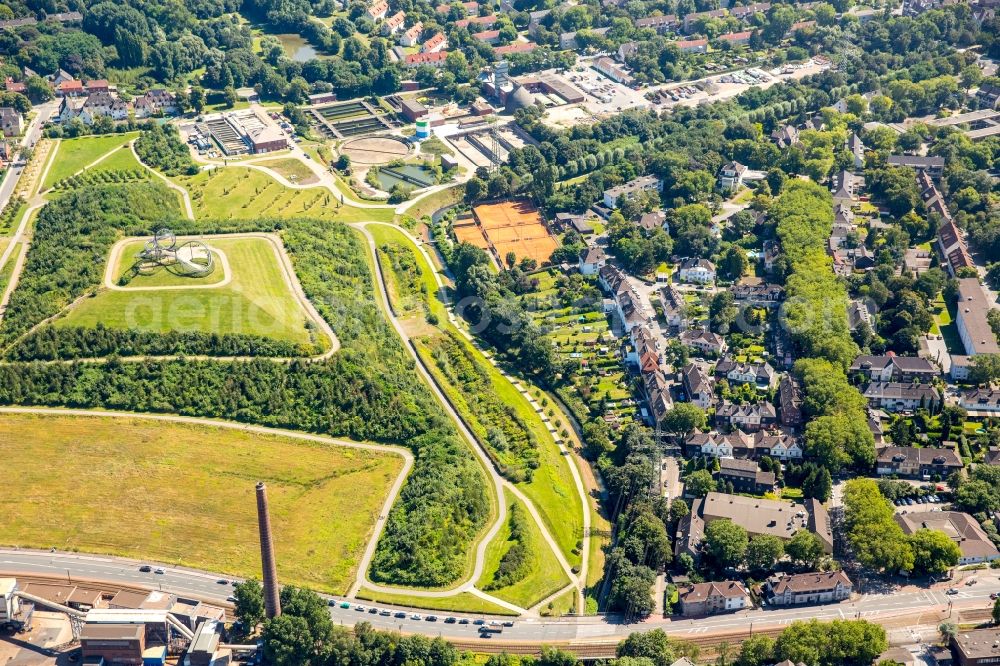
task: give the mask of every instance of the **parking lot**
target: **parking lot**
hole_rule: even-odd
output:
[[[589,111],[597,115],[614,113],[633,108],[644,108],[650,105],[641,92],[632,89],[616,82],[586,65],[582,63],[562,76],[570,83],[580,90],[587,96],[587,100],[583,103]]]

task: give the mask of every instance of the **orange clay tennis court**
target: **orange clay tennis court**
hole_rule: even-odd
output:
[[[482,230],[475,222],[472,218],[459,219],[455,221],[453,228],[454,233],[458,242],[466,242],[485,250],[489,251],[490,247],[488,242],[484,236]]]
[[[499,261],[504,262],[508,253],[513,252],[518,259],[529,258],[541,264],[549,260],[553,251],[558,248],[558,242],[548,232],[536,207],[527,201],[519,200],[477,206],[473,210],[473,214]]]

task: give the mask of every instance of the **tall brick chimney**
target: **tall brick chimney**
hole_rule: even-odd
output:
[[[257,507],[262,566],[263,588],[266,615],[269,619],[279,616],[281,612],[276,570],[273,541],[266,490],[264,482],[258,482],[256,486]]]

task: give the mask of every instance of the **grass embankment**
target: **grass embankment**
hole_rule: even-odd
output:
[[[453,331],[456,335],[446,336],[435,333],[418,342],[418,350],[463,417],[484,444],[490,427],[502,429],[511,423],[496,420],[504,414],[491,406],[501,405],[512,410],[513,418],[520,421],[536,442],[538,466],[533,472],[532,481],[517,484],[535,505],[566,558],[573,566],[580,563],[580,553],[574,552],[582,534],[582,505],[569,467],[541,417],[522,394],[472,345],[449,324],[443,305],[434,296],[427,305],[438,317],[438,326],[441,331]],[[438,365],[442,355],[435,355],[433,348],[442,345],[445,339],[459,345],[461,354],[474,369],[480,383],[485,385],[484,390],[474,389],[476,400],[466,400],[474,395],[469,385],[460,385],[461,376]],[[369,224],[368,228],[376,238],[376,244],[391,243],[409,251],[425,285],[434,284],[432,294],[436,292],[432,271],[425,258],[404,235],[387,227]],[[396,284],[413,283],[412,276],[393,276]],[[393,273],[393,267],[384,265],[385,273]],[[567,423],[557,427],[568,427]]]
[[[285,187],[264,172],[243,167],[230,166],[202,172],[193,176],[182,176],[172,179],[178,184],[186,188],[190,194],[196,217],[200,219],[236,219],[309,217],[346,222],[379,221],[390,222],[394,214],[391,208],[362,209],[340,204],[337,197],[325,188],[292,189]]]
[[[18,509],[0,514],[0,540],[7,545],[104,553],[201,568],[239,576],[259,576],[259,554],[249,544],[257,543],[254,486],[259,479],[267,484],[281,580],[287,584],[308,585],[340,594],[349,586],[389,487],[403,466],[399,456],[220,428],[120,418],[0,414],[0,450],[7,474],[18,479]]]
[[[491,595],[514,604],[522,608],[529,608],[570,583],[551,550],[546,546],[541,533],[522,502],[516,498],[512,498],[507,521],[487,548],[484,574],[475,587],[486,591]],[[518,548],[519,543],[535,556],[524,560],[523,576],[516,582],[500,587],[493,587],[505,557],[511,557],[511,550]],[[515,520],[518,525],[517,529],[521,534],[512,536]],[[504,567],[510,567],[509,561]]]
[[[430,216],[439,209],[461,202],[464,194],[462,186],[456,185],[425,196],[417,200],[404,211],[404,214],[412,217],[418,220],[426,216]]]
[[[359,599],[375,602],[430,610],[463,612],[514,616],[514,612],[467,592],[447,597],[424,597],[401,594],[393,594],[378,592],[364,587],[357,593]]]
[[[114,150],[114,152],[94,166],[91,170],[98,171],[136,170],[145,171],[147,168],[138,161],[127,145],[123,145],[120,149]]]
[[[371,234],[379,251],[391,303],[397,315],[402,318],[423,312],[433,314],[439,321],[447,321],[447,310],[441,298],[434,275],[424,258],[405,235],[393,226],[382,224],[371,224],[366,226],[366,230]]]
[[[42,190],[48,189],[57,182],[83,169],[94,161],[118,147],[123,146],[139,134],[134,133],[119,134],[89,137],[82,137],[61,140],[58,145],[58,152],[42,186]]]
[[[319,178],[315,175],[311,169],[300,160],[296,158],[285,158],[281,159],[271,160],[256,163],[259,166],[265,167],[274,171],[291,182],[298,184],[305,185],[313,184],[319,182]]]
[[[208,333],[239,333],[265,336],[306,345],[312,340],[306,325],[307,315],[286,281],[271,243],[262,238],[210,239],[211,245],[226,254],[232,273],[232,281],[226,285],[210,289],[189,289],[165,287],[151,291],[101,291],[95,297],[81,301],[55,324],[65,326],[94,326],[99,322],[110,328],[127,328],[164,333],[171,331],[198,331]],[[214,271],[221,274],[223,268],[217,265]]]

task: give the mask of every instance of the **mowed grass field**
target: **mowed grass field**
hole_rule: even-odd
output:
[[[82,137],[61,140],[57,146],[58,151],[41,189],[48,189],[55,183],[81,170],[108,152],[127,143],[139,135],[135,132],[129,133],[90,137]]]
[[[235,219],[311,217],[341,221],[346,223],[369,221],[391,222],[394,216],[393,208],[362,209],[339,203],[339,198],[324,187],[312,187],[305,189],[287,188],[266,173],[245,167],[227,167],[203,172],[196,175],[179,177],[172,179],[190,192],[196,217],[200,219]]]
[[[99,322],[110,328],[132,328],[163,333],[169,331],[198,331],[208,333],[239,333],[261,335],[306,345],[312,340],[306,325],[308,316],[287,283],[272,244],[263,238],[208,238],[206,242],[226,254],[232,273],[232,282],[214,289],[186,289],[178,287],[168,287],[151,291],[121,291],[103,290],[94,297],[82,300],[55,323],[59,326],[94,326]]]
[[[512,497],[511,505],[517,505],[526,517],[530,532],[529,541],[534,547],[536,557],[532,562],[531,573],[515,584],[489,591],[487,593],[523,608],[529,608],[570,583],[551,550],[545,542],[537,526],[528,513],[526,506],[517,497]],[[510,525],[508,520],[487,548],[484,574],[476,584],[476,588],[484,590],[492,581],[502,558],[514,543],[510,540]]]
[[[402,594],[385,593],[362,587],[358,594],[358,599],[380,603],[432,610],[477,613],[502,616],[507,615],[512,616],[516,613],[473,594],[468,592],[464,592],[444,597],[425,597]]]
[[[283,177],[292,182],[305,185],[318,182],[319,180],[309,167],[305,165],[302,161],[296,158],[283,158],[268,161],[258,162],[257,165],[271,169]]]
[[[123,145],[122,147],[116,150],[91,169],[97,171],[136,170],[147,172],[147,168],[137,160],[127,145]]]
[[[259,481],[267,483],[280,578],[284,584],[306,584],[336,593],[346,591],[391,484],[403,467],[401,456],[222,428],[124,418],[0,414],[0,451],[7,477],[17,480],[16,508],[0,513],[0,541],[7,545],[104,553],[200,568],[238,576],[260,576],[254,485]]]

